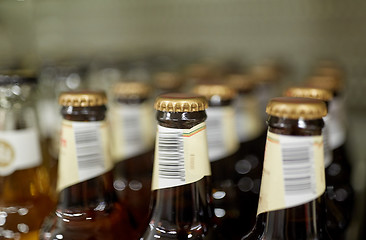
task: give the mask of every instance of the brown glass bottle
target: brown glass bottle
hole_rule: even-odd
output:
[[[65,92],[60,95],[59,102],[62,107],[61,112],[63,117],[59,163],[59,175],[58,184],[59,196],[56,209],[45,221],[39,239],[138,239],[132,228],[125,206],[119,203],[113,186],[112,162],[109,155],[108,146],[108,126],[105,121],[106,107],[106,97],[105,92],[81,91],[79,92]]]
[[[350,217],[354,203],[354,192],[350,182],[349,176],[343,171],[336,175],[330,175],[328,174],[334,172],[328,168],[335,168],[340,162],[333,163],[334,159],[334,151],[333,151],[330,138],[332,135],[331,131],[333,118],[332,113],[330,113],[324,118],[325,126],[323,129],[324,143],[325,171],[326,173],[326,182],[328,193],[326,198],[328,211],[327,212],[327,223],[329,231],[333,239],[345,239],[345,235],[347,227],[350,222]],[[325,102],[329,111],[330,102],[332,101],[333,97],[332,92],[326,89],[305,87],[294,87],[286,90],[285,95],[292,97],[307,97],[321,100]],[[348,203],[347,209],[342,206],[337,199],[337,193],[345,193],[346,197],[345,201]]]
[[[156,145],[152,188],[154,196],[152,203],[153,207],[149,225],[141,239],[147,240],[154,239],[175,239],[179,240],[198,239],[215,239],[213,224],[213,213],[210,184],[210,168],[206,140],[205,125],[207,102],[205,98],[197,95],[172,93],[170,94],[161,95],[156,99],[154,107],[157,111],[158,129],[156,139]]]
[[[112,156],[115,163],[114,170],[114,187],[117,192],[120,201],[125,204],[134,218],[133,225],[141,235],[144,232],[149,220],[149,200],[151,197],[151,183],[154,153],[153,149],[155,133],[152,127],[153,121],[152,104],[149,98],[151,91],[150,87],[144,83],[132,82],[123,82],[115,84],[112,91],[115,100],[111,103],[110,115],[112,143]]]
[[[36,116],[35,105],[34,92],[37,81],[33,74],[31,75],[24,71],[9,71],[0,74],[0,175],[0,220],[1,224],[0,233],[0,239],[38,239],[39,230],[41,226],[43,219],[47,216],[54,206],[54,202],[50,192],[50,186],[49,173],[42,158],[41,151],[38,127],[38,121]]]
[[[234,107],[234,103],[236,95],[236,91],[227,85],[216,83],[206,84],[197,85],[194,89],[195,93],[205,96],[209,104],[209,108],[206,110],[207,114],[207,130],[209,157],[211,163],[214,211],[216,216],[219,221],[218,230],[225,233],[226,239],[239,239],[245,232],[243,226],[247,226],[250,218],[248,213],[249,209],[242,209],[243,212],[240,211],[239,191],[235,176],[235,166],[240,159],[239,150],[240,145],[235,121],[236,113]],[[248,201],[249,196],[245,196],[244,201]],[[253,221],[255,221],[255,211],[253,213]],[[257,202],[258,198],[253,201]],[[248,227],[247,231],[251,230]]]
[[[274,239],[289,240],[330,239],[326,227],[324,199],[325,188],[322,131],[324,124],[322,117],[326,116],[326,108],[325,103],[319,100],[304,98],[287,98],[272,98],[265,111],[269,114],[268,125],[268,131],[265,157],[257,221],[255,228],[242,239]]]
[[[343,81],[340,77],[341,73],[332,68],[325,68],[318,73],[325,75],[315,76],[307,80],[306,84],[310,87],[322,88],[330,91],[333,93],[333,97],[328,105],[329,113],[325,121],[329,125],[328,129],[329,135],[329,146],[332,152],[332,162],[326,169],[326,179],[328,184],[334,187],[333,191],[334,193],[334,200],[341,208],[346,218],[345,225],[346,225],[351,221],[354,204],[354,192],[351,183],[352,166],[347,147],[347,130],[346,126],[347,120],[344,103],[344,96],[342,95]]]
[[[166,93],[175,92],[181,92],[184,87],[184,83],[183,78],[178,72],[169,71],[165,71],[163,72],[159,72],[154,75],[154,81],[153,86],[154,84],[155,91],[156,96],[159,95]]]

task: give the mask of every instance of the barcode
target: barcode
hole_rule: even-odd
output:
[[[165,179],[171,179],[178,180],[181,182],[185,182],[185,176],[184,153],[184,146],[182,133],[177,131],[178,132],[159,132],[158,139],[158,146],[159,150],[158,154],[159,164],[159,177]]]
[[[139,122],[139,117],[134,114],[129,114],[127,111],[123,116],[123,121],[122,119],[123,125],[123,136],[128,147],[129,146],[140,146],[142,142],[141,135],[141,125]]]
[[[325,167],[329,166],[332,162],[332,152],[330,146],[329,139],[330,135],[328,126],[326,124],[325,127],[323,129],[323,138],[324,156],[324,163]]]
[[[220,118],[215,118],[215,116],[209,116],[206,121],[207,131],[208,146],[210,151],[213,149],[220,149],[224,147],[225,146],[223,140],[223,133],[222,124],[223,124]]]
[[[74,131],[76,151],[77,161],[78,161],[79,171],[88,170],[98,168],[96,169],[104,168],[104,162],[100,137],[100,124],[86,123],[74,123],[73,125]]]
[[[306,142],[303,141],[299,142],[291,142],[281,143],[281,147],[283,164],[284,186],[286,195],[299,195],[311,193],[314,188],[313,161],[312,145],[310,140]]]

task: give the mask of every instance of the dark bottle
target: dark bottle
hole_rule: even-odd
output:
[[[213,213],[210,184],[211,171],[208,156],[205,119],[206,115],[207,102],[204,97],[192,94],[171,93],[158,96],[153,107],[157,110],[157,117],[158,123],[156,140],[155,157],[152,184],[152,190],[154,195],[152,203],[153,207],[150,222],[141,240],[159,239],[163,240],[172,239],[182,240],[195,239],[216,239],[217,237],[214,233]]]
[[[215,215],[219,221],[218,231],[225,232],[226,239],[239,239],[244,233],[243,226],[247,226],[248,212],[240,212],[240,202],[238,196],[238,190],[235,177],[235,166],[239,159],[238,151],[240,146],[235,119],[236,113],[234,107],[234,102],[236,94],[235,90],[227,85],[217,83],[205,84],[197,85],[194,89],[194,93],[205,96],[209,104],[209,108],[206,110],[207,114],[207,121],[206,119],[209,157],[211,163],[212,177],[212,192],[214,207],[214,211]],[[255,221],[255,211],[253,217]]]
[[[325,103],[319,100],[307,98],[293,98],[285,97],[271,99],[267,106],[266,111],[269,115],[267,140],[258,211],[257,223],[252,232],[247,235],[242,239],[272,239],[291,240],[330,239],[326,227],[324,199],[325,185],[323,138],[322,131],[324,125],[323,118],[327,112]]]
[[[342,92],[344,84],[342,78],[336,76],[340,75],[339,71],[334,70],[334,74],[330,69],[326,70],[324,69],[322,73],[324,74],[330,71],[329,76],[323,75],[315,76],[307,80],[306,84],[310,87],[322,88],[330,91],[333,93],[333,97],[329,104],[329,112],[327,117],[325,120],[328,126],[329,138],[329,146],[333,154],[333,159],[331,164],[327,167],[326,171],[327,183],[334,185],[334,200],[341,206],[345,214],[347,224],[351,221],[354,204],[354,193],[350,183],[351,183],[352,170],[351,159],[350,159],[347,146],[347,117],[345,107],[344,96]]]
[[[0,187],[0,239],[38,239],[39,230],[43,220],[53,208],[55,203],[52,197],[49,176],[46,166],[42,157],[38,125],[38,120],[36,115],[34,94],[37,80],[32,73],[30,76],[28,71],[11,71],[0,73]]]
[[[119,203],[113,187],[113,175],[111,170],[113,165],[109,152],[109,142],[108,126],[105,120],[107,98],[103,91],[80,91],[78,92],[63,92],[59,98],[59,103],[62,107],[61,111],[63,118],[60,145],[58,190],[59,196],[55,212],[46,219],[42,228],[40,239],[117,239],[138,239],[130,225],[130,221],[125,206]]]
[[[159,72],[154,75],[154,80],[153,84],[156,92],[156,95],[173,92],[181,92],[184,86],[184,80],[182,76],[177,72],[169,71],[165,71],[163,72]]]
[[[153,120],[152,104],[149,98],[151,91],[150,87],[144,83],[134,82],[121,82],[114,85],[112,90],[114,99],[110,106],[109,117],[111,125],[112,146],[111,144],[112,157],[115,163],[114,170],[114,187],[116,190],[120,201],[126,205],[129,211],[134,216],[133,226],[142,234],[147,226],[149,218],[149,201],[151,194],[151,183],[153,164],[153,153],[155,130],[153,127]]]

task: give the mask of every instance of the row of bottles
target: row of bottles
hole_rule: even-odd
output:
[[[21,73],[1,74],[3,130],[0,135],[4,160],[10,167],[1,177],[3,196],[11,195],[9,202],[4,196],[1,200],[3,222],[1,236],[11,239],[37,239],[42,221],[41,239],[207,239],[262,239],[327,239],[328,230],[333,239],[344,239],[351,216],[354,199],[353,190],[350,184],[351,169],[346,155],[344,119],[339,113],[341,107],[339,78],[323,72],[306,83],[307,87],[290,88],[284,93],[290,98],[278,98],[268,101],[271,80],[264,80],[259,88],[254,87],[253,75],[231,74],[225,80],[207,79],[198,81],[191,93],[160,94],[153,105],[151,99],[156,93],[146,84],[139,82],[117,82],[107,94],[101,91],[82,91],[62,92],[59,98],[62,119],[54,117],[53,128],[60,140],[38,140],[36,113],[28,106],[35,103],[31,95],[36,80]],[[39,159],[32,164],[18,164],[18,152],[24,153],[24,159]],[[267,104],[269,131],[264,128],[263,102]],[[33,167],[34,174],[28,179],[20,176]],[[32,141],[29,149],[39,149],[38,153],[28,151],[24,140]],[[33,136],[19,133],[33,127]],[[336,83],[336,87],[323,87],[327,81]],[[32,221],[32,206],[36,215],[39,222]],[[157,111],[155,124],[152,104]],[[162,79],[173,79],[173,75],[165,75]],[[42,156],[50,161],[41,162]],[[19,215],[12,220],[12,213]],[[41,142],[43,146],[34,145]]]

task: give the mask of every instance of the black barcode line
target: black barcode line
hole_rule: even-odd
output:
[[[281,143],[282,158],[283,168],[285,195],[298,195],[312,193],[313,188],[312,161],[311,155],[312,153],[312,146],[310,142],[303,143],[291,142],[287,142],[285,143]]]
[[[221,148],[224,146],[223,132],[223,123],[221,119],[217,119],[213,116],[209,116],[206,121],[207,131],[207,136],[209,149],[212,149]]]
[[[101,151],[101,144],[99,132],[99,125],[81,126],[74,125],[74,130],[76,150],[76,155],[78,163],[79,170],[83,170],[104,167],[104,163],[103,158]]]
[[[183,137],[181,132],[159,132],[158,141],[159,152],[158,153],[159,165],[159,177],[163,179],[177,180],[185,183],[185,174],[184,157],[184,153],[183,149],[184,149]]]

